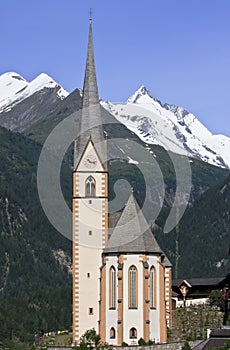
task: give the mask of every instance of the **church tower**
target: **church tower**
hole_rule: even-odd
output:
[[[81,336],[86,330],[94,328],[98,334],[99,330],[100,309],[99,311],[100,291],[100,268],[102,264],[102,252],[105,246],[107,239],[108,217],[107,211],[108,201],[108,175],[106,165],[106,157],[107,151],[102,126],[101,113],[99,101],[95,67],[92,34],[92,21],[90,18],[87,59],[86,66],[84,83],[80,127],[80,132],[74,144],[73,199],[72,205],[73,207],[73,344],[78,344]]]

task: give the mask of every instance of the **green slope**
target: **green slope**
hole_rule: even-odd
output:
[[[55,329],[71,327],[71,277],[65,266],[61,266],[54,256],[54,251],[63,250],[67,256],[71,257],[71,243],[54,230],[46,218],[40,205],[36,185],[36,171],[40,149],[39,145],[19,134],[14,134],[0,127],[0,325],[0,340],[7,338],[18,338],[26,340],[31,340],[36,329]]]
[[[174,271],[175,273],[176,250],[176,240],[178,240],[179,247],[178,272],[178,277],[184,278],[193,277],[200,277],[223,276],[230,272],[230,258],[229,254],[230,240],[230,175],[206,192],[191,205],[186,211],[176,230],[168,234],[163,234],[160,228],[155,233],[160,243],[174,264]]]

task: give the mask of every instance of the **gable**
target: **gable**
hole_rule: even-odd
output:
[[[101,172],[105,170],[104,167],[96,150],[91,139],[89,139],[89,140],[82,155],[79,163],[76,169],[76,171],[91,172],[97,172],[97,171]]]

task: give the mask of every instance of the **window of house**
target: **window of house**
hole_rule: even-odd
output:
[[[94,311],[92,307],[90,307],[89,310],[89,315],[93,315],[94,313]]]
[[[96,188],[95,183],[96,185],[95,179],[91,176],[89,176],[86,180],[86,196],[88,197],[92,197],[96,195]]]
[[[137,270],[135,266],[131,266],[129,270],[129,308],[137,308]]]

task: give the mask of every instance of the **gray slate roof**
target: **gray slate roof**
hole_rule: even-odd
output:
[[[132,193],[120,217],[116,226],[113,231],[107,244],[104,250],[104,253],[122,253],[120,252],[129,253],[153,253],[158,255],[162,255],[163,253],[151,231],[147,222],[135,199]]]
[[[192,286],[216,286],[226,277],[212,277],[210,278],[193,278],[179,279],[175,279],[172,281],[172,285],[175,286],[180,286],[181,283],[185,280]]]
[[[104,136],[102,124],[101,111],[99,100],[96,73],[94,57],[93,42],[92,33],[92,20],[90,20],[90,24],[88,42],[88,48],[84,82],[83,93],[82,108],[82,112],[79,131],[75,142],[74,153],[74,170],[78,165],[84,150],[90,137],[96,149],[99,156],[103,163],[106,159],[107,152],[106,147],[106,142]]]
[[[172,265],[170,261],[166,255],[164,255],[164,258],[162,262],[163,266],[168,267],[172,267]]]
[[[230,327],[228,326],[226,326],[220,329],[212,329],[210,335],[211,338],[221,338],[225,337],[226,338],[230,338]]]

